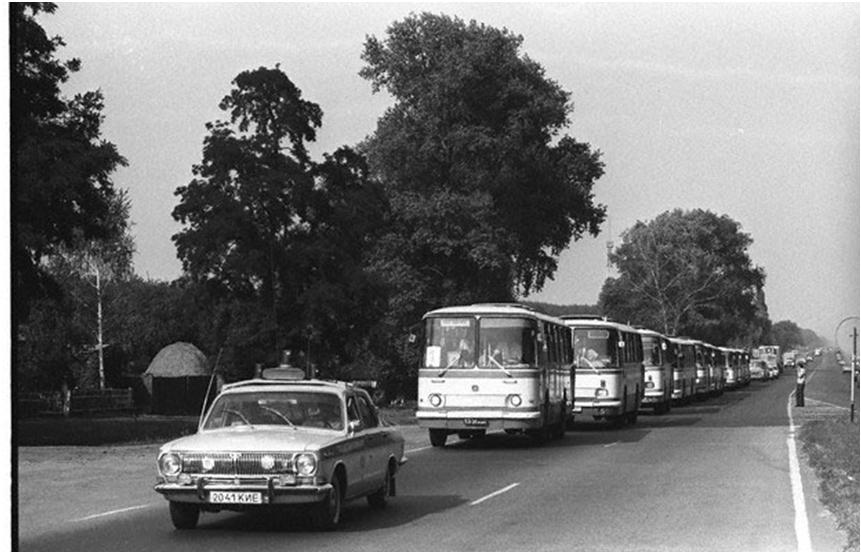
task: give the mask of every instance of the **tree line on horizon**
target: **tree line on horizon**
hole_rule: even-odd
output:
[[[595,201],[593,187],[605,171],[600,151],[563,133],[570,121],[571,95],[546,75],[542,66],[521,52],[522,36],[444,15],[414,14],[391,24],[384,38],[368,37],[363,46],[361,76],[395,99],[366,139],[311,160],[307,147],[323,124],[323,108],[307,98],[278,65],[242,71],[219,105],[224,117],[206,124],[207,134],[191,182],[178,188],[172,214],[182,228],[173,238],[184,273],[173,282],[149,281],[133,273],[128,195],[113,185],[111,174],[127,161],[101,135],[103,97],[99,90],[64,99],[59,88],[80,66],[80,60],[57,61],[62,38],[47,36],[35,18],[56,12],[53,3],[10,4],[13,64],[11,78],[14,381],[16,390],[55,389],[63,382],[81,387],[116,386],[142,372],[159,349],[178,340],[192,342],[211,358],[221,353],[220,369],[228,381],[251,376],[256,364],[276,365],[285,349],[324,377],[380,379],[390,395],[413,396],[419,349],[411,342],[424,312],[440,306],[476,302],[512,302],[541,289],[556,274],[558,255],[574,240],[599,233],[607,208]],[[765,274],[746,254],[753,240],[729,217],[698,209],[670,211],[627,230],[611,258],[620,276],[606,280],[597,305],[579,305],[576,309],[727,345],[750,346],[773,338],[808,339],[793,322],[770,324],[763,292]],[[106,370],[102,379],[94,367],[99,352]]]

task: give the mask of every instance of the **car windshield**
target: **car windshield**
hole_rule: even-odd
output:
[[[311,427],[338,430],[342,430],[344,426],[343,410],[339,396],[332,393],[301,391],[259,391],[251,392],[230,393],[220,396],[214,403],[206,419],[203,429],[216,429],[239,426],[254,426],[258,425],[296,427]]]

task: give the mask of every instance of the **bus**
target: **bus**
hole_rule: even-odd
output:
[[[725,375],[724,371],[725,367],[726,361],[719,347],[706,343],[704,343],[705,349],[706,361],[708,368],[708,394],[719,396],[723,394],[725,385],[724,379]]]
[[[696,373],[694,389],[694,395],[698,397],[704,397],[708,395],[710,391],[709,377],[710,373],[709,364],[710,360],[706,344],[699,340],[691,340],[693,345]]]
[[[668,337],[670,363],[673,368],[673,400],[679,403],[687,403],[694,397],[695,391],[696,369],[696,358],[693,340],[680,337]]]
[[[643,361],[645,368],[645,375],[643,404],[653,407],[655,414],[664,414],[671,409],[673,390],[673,368],[668,353],[669,346],[667,338],[661,334],[652,330],[637,328],[641,337],[643,350]]]
[[[428,429],[431,446],[444,447],[449,434],[455,434],[464,439],[482,437],[490,430],[503,430],[509,433],[525,433],[538,443],[552,437],[562,437],[570,417],[570,401],[573,373],[573,356],[570,331],[562,321],[523,304],[478,304],[446,307],[427,312],[424,316],[424,348],[418,372],[417,424]]]
[[[723,368],[724,380],[724,384],[727,389],[732,389],[737,388],[740,384],[740,377],[739,362],[738,358],[740,353],[737,349],[726,347],[718,347],[718,359]]]
[[[591,418],[595,421],[607,421],[617,425],[636,422],[645,387],[644,382],[643,347],[640,334],[633,327],[602,319],[573,316],[562,316],[563,320],[573,331],[572,335],[575,359],[575,378],[573,414],[576,422],[578,415]]]

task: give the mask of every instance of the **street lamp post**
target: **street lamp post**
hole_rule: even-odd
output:
[[[851,362],[850,402],[850,421],[854,423],[855,399],[855,374],[858,360],[857,359],[857,344],[858,330],[857,327],[853,329],[853,356]],[[849,316],[840,321],[835,329],[834,338],[835,345],[839,350],[839,342],[837,338],[840,326],[844,323],[850,320],[861,320],[856,316]]]

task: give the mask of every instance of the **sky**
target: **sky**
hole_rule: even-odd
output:
[[[771,321],[790,320],[831,340],[841,319],[859,314],[859,3],[829,4],[476,3],[358,3],[168,4],[60,3],[56,13],[38,18],[45,31],[66,40],[58,58],[80,57],[83,66],[62,88],[65,95],[100,88],[105,98],[103,137],[114,143],[130,165],[115,172],[114,184],[128,190],[136,245],[135,270],[144,277],[170,281],[182,273],[171,236],[181,229],[170,215],[177,202],[174,191],[191,180],[193,165],[201,161],[206,122],[227,118],[217,104],[230,91],[233,78],[242,71],[278,64],[308,99],[322,106],[323,124],[310,150],[316,159],[342,145],[354,145],[373,132],[378,119],[393,100],[384,93],[373,94],[370,83],[358,76],[365,37],[384,38],[388,25],[415,12],[441,13],[509,30],[524,37],[521,52],[540,64],[548,76],[571,94],[573,113],[564,133],[601,151],[606,173],[594,186],[595,200],[607,206],[608,218],[599,237],[572,242],[560,257],[556,278],[527,299],[558,304],[594,304],[611,269],[606,264],[607,243],[619,244],[622,232],[638,221],[648,222],[667,210],[702,208],[734,219],[753,240],[749,255],[766,273],[765,295]],[[840,329],[840,342],[852,323]]]

